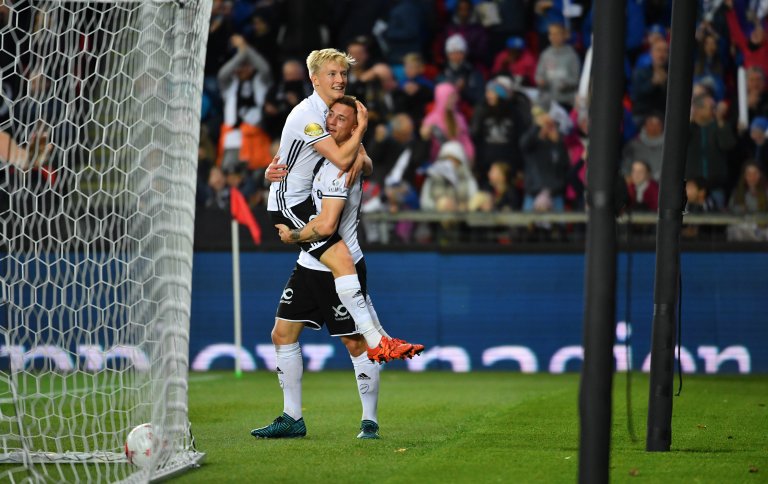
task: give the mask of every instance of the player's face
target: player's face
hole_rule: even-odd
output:
[[[342,143],[351,137],[351,133],[357,125],[354,109],[349,106],[340,103],[336,103],[331,108],[327,116],[327,129],[332,138],[338,143]]]
[[[329,105],[335,100],[340,98],[344,95],[347,82],[347,69],[337,62],[333,61],[328,61],[320,68],[317,73],[311,76],[314,87],[322,99]]]

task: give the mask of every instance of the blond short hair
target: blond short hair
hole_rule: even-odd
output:
[[[348,54],[332,48],[327,48],[325,49],[312,51],[307,58],[306,63],[310,76],[316,74],[325,63],[332,62],[336,62],[347,69],[351,66],[355,64],[356,60]]]

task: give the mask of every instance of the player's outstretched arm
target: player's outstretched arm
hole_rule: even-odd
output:
[[[310,243],[330,237],[337,230],[341,214],[345,204],[346,200],[342,198],[324,198],[322,204],[320,213],[306,225],[300,229],[290,229],[286,225],[280,224],[274,225],[277,229],[282,242],[287,243]]]

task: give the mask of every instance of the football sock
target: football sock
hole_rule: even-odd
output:
[[[303,374],[303,363],[300,345],[297,342],[289,345],[275,345],[276,351],[277,374],[284,396],[284,412],[296,420],[302,418],[302,387],[301,383]]]
[[[388,338],[392,338],[388,334],[383,328],[373,305],[370,295],[366,295],[366,300],[369,312],[371,316],[374,326],[381,335]]]
[[[355,322],[359,333],[365,338],[369,348],[373,348],[377,347],[382,337],[374,325],[366,303],[366,299],[362,292],[358,277],[354,274],[339,277],[335,279],[335,287],[340,300],[351,315]]]
[[[377,412],[380,375],[380,366],[368,359],[366,352],[356,357],[350,356],[353,363],[358,390],[362,405],[362,420],[371,420],[378,423]]]

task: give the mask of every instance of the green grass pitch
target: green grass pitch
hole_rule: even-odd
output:
[[[189,406],[193,432],[199,450],[208,454],[202,467],[171,480],[175,483],[291,483],[296,482],[457,483],[516,482],[571,483],[577,481],[579,426],[577,403],[579,375],[520,374],[512,372],[488,372],[468,373],[383,371],[379,407],[382,440],[356,440],[361,411],[352,370],[304,374],[304,415],[308,430],[307,438],[287,440],[257,440],[248,435],[251,428],[267,424],[282,411],[282,395],[275,374],[260,370],[237,379],[230,373],[218,372],[190,375]],[[646,482],[747,483],[768,482],[768,376],[685,376],[682,396],[674,398],[672,451],[661,453],[644,452],[648,391],[648,375],[632,374],[633,425],[638,438],[633,442],[627,430],[625,376],[619,373],[614,380],[614,407],[611,459],[611,482]]]

